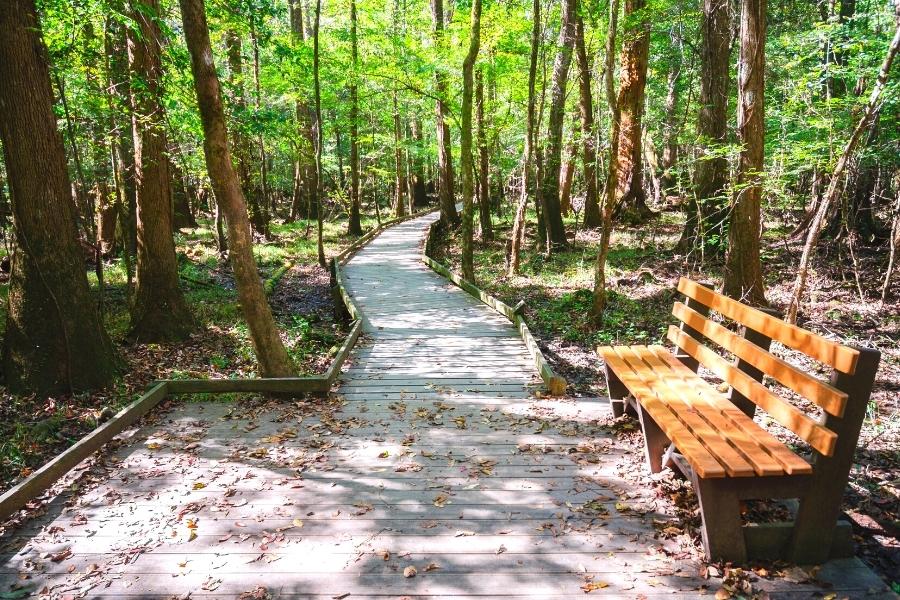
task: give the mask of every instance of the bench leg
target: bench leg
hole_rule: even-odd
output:
[[[801,498],[795,521],[789,557],[794,562],[809,564],[819,564],[828,560],[834,538],[835,527],[841,510],[841,502],[846,488],[855,450],[875,379],[881,354],[876,350],[859,347],[860,353],[854,376],[836,372],[832,379],[832,386],[848,393],[848,401],[842,418],[826,415],[825,426],[839,435],[832,457],[816,455],[814,466],[814,479],[804,498]]]
[[[664,465],[662,463],[663,456],[670,445],[670,441],[658,425],[646,411],[641,406],[639,402],[636,402],[638,416],[641,426],[644,440],[645,456],[651,473],[657,473],[661,471]]]
[[[701,510],[703,526],[702,533],[704,547],[710,561],[726,561],[739,564],[747,561],[747,553],[740,515],[740,500],[729,479],[703,479],[695,476],[693,479]]]
[[[606,364],[604,367],[607,383],[610,406],[614,417],[619,418],[625,413],[626,405],[625,398],[629,395],[629,391],[610,367]]]

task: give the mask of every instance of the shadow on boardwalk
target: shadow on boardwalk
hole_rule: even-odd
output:
[[[233,402],[192,402],[176,404],[87,469],[78,486],[52,502],[46,514],[5,531],[0,539],[0,593],[20,584],[51,597],[233,598],[256,589],[260,596],[307,598],[485,597],[582,598],[582,586],[594,583],[590,596],[618,598],[692,598],[721,584],[701,578],[692,542],[682,536],[663,540],[658,531],[675,522],[653,490],[632,485],[633,448],[611,435],[605,403],[589,400],[536,398],[537,380],[525,347],[509,324],[420,265],[417,247],[427,217],[395,227],[378,238],[346,267],[350,290],[368,316],[367,333],[333,396],[327,400],[279,401],[246,398]],[[835,590],[839,597],[866,597],[878,582],[854,560],[829,564],[819,578],[836,582],[832,591],[815,584],[759,579],[752,586],[777,598],[814,598]]]

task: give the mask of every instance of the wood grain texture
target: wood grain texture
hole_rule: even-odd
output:
[[[757,309],[745,305],[682,276],[678,286],[678,291],[708,307],[724,316],[763,334],[793,349],[803,352],[809,356],[844,373],[853,374],[859,357],[858,350],[840,344],[781,320]]]
[[[687,555],[678,538],[659,536],[659,524],[681,526],[673,511],[634,469],[641,459],[629,442],[610,433],[608,407],[593,398],[537,398],[532,392],[538,374],[514,325],[422,265],[417,244],[430,217],[394,225],[357,252],[343,269],[349,296],[368,295],[358,344],[346,361],[335,393],[323,398],[265,400],[251,397],[205,402],[171,403],[171,410],[133,433],[101,461],[84,467],[85,478],[19,527],[10,526],[0,533],[0,591],[22,583],[51,597],[82,594],[91,598],[236,598],[261,586],[270,598],[495,598],[570,599],[586,597],[582,587],[589,578],[606,584],[590,595],[611,598],[695,598],[702,586],[718,587],[720,581],[700,579],[698,562]],[[841,563],[839,570],[826,565],[828,587],[762,579],[759,584],[773,593],[837,593],[842,597],[885,587],[862,565]],[[417,567],[416,577],[403,577],[407,566]]]

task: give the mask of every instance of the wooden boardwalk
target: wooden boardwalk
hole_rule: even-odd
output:
[[[686,542],[677,535],[660,537],[658,531],[678,524],[635,472],[638,450],[609,433],[605,401],[537,398],[540,382],[524,345],[508,322],[426,268],[420,261],[419,243],[433,215],[393,226],[356,255],[344,270],[350,291],[366,315],[366,330],[338,389],[328,401],[215,401],[174,403],[94,463],[81,465],[78,487],[63,492],[38,516],[0,535],[0,597],[18,584],[51,598],[235,598],[249,591],[270,598],[582,598],[587,584],[592,598],[693,598],[714,593],[721,581],[701,578]],[[837,591],[837,597],[867,597],[884,586],[855,559],[828,564],[817,576],[835,587],[757,578],[752,585],[776,598],[813,598]]]

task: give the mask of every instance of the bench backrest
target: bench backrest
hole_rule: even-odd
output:
[[[859,349],[845,346],[783,321],[776,317],[727,297],[689,279],[681,278],[677,290],[686,296],[686,303],[676,302],[672,313],[682,323],[682,327],[670,326],[667,337],[689,358],[704,366],[731,386],[733,399],[735,394],[761,408],[780,424],[792,431],[823,456],[833,456],[837,442],[839,422],[847,410],[848,392],[836,386],[837,375],[828,383],[768,352],[768,340],[774,340],[842,373],[845,381],[854,375],[860,355]],[[820,407],[827,415],[821,420],[812,418],[789,401],[760,383],[764,374]],[[751,341],[753,336],[741,336],[707,317],[710,311],[754,331],[757,343]],[[735,356],[737,363],[730,362],[704,344],[704,338]]]

